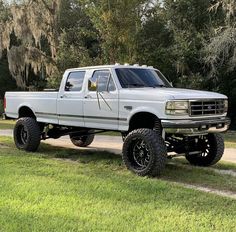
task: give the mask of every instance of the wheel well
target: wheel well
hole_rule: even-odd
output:
[[[132,117],[129,124],[129,131],[131,131],[135,129],[142,128],[146,128],[153,129],[158,126],[158,127],[161,126],[160,121],[157,116],[151,113],[145,112],[139,112],[141,113],[137,113],[134,115]],[[156,129],[158,129],[157,127]]]
[[[28,117],[36,119],[36,117],[32,110],[28,107],[24,106],[20,108],[19,111],[19,118],[26,117]]]

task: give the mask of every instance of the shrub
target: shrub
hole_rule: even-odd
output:
[[[4,102],[3,104],[3,100],[0,99],[0,116],[2,116],[2,114],[4,111],[4,105],[3,106]]]

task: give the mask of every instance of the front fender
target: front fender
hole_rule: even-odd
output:
[[[158,112],[158,111],[154,109],[149,107],[141,106],[142,107],[138,107],[132,110],[129,115],[127,120],[129,125],[131,118],[132,120],[132,117],[138,113],[149,113],[154,115],[158,118],[161,118],[161,116]]]

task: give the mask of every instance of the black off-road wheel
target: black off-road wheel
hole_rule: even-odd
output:
[[[35,152],[38,148],[40,144],[41,137],[41,133],[39,124],[38,123],[35,119],[27,117],[23,118],[20,118],[17,122],[14,129],[14,139],[16,147],[21,150],[25,150],[31,152]]]
[[[89,135],[82,136],[70,135],[71,142],[76,146],[79,147],[86,147],[90,145],[93,141],[95,136],[94,134],[87,134]],[[89,131],[88,132],[88,133],[92,133],[95,131],[91,130]]]
[[[165,143],[162,137],[154,131],[150,129],[143,128],[139,129],[133,131],[126,136],[123,146],[123,155],[122,157],[124,162],[128,169],[137,174],[141,176],[157,176],[161,174],[165,167],[166,162],[167,158],[167,151]]]
[[[216,164],[222,157],[224,153],[224,140],[222,135],[220,134],[208,134],[208,135],[200,137],[198,143],[199,148],[201,152],[197,154],[192,155],[186,154],[186,158],[189,162],[190,164],[198,166],[210,166]]]

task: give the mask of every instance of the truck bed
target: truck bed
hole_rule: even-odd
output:
[[[5,110],[8,117],[13,118],[18,118],[18,114],[19,110],[22,106],[27,106],[35,112],[38,121],[42,122],[53,123],[58,123],[57,110],[57,102],[58,92],[50,91],[51,92],[46,91],[44,92],[7,92],[5,96],[6,100],[6,110]],[[44,115],[48,115],[46,116],[44,118]]]

